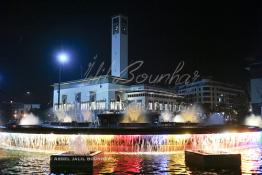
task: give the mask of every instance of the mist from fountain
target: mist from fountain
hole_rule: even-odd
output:
[[[54,112],[56,117],[58,120],[58,121],[66,123],[69,123],[73,121],[73,117],[69,115],[62,109],[58,110],[57,110]]]
[[[82,110],[77,114],[76,115],[73,111],[67,112],[62,109],[59,110],[57,110],[54,112],[56,117],[60,122],[69,123],[73,121],[82,122],[92,122],[92,118],[94,114],[91,111],[87,110]],[[80,118],[78,117],[77,116],[77,115],[81,116]]]
[[[198,105],[192,105],[188,107],[185,110],[181,111],[181,112],[177,117],[176,115],[175,120],[180,120],[178,121],[182,120],[183,122],[200,123],[201,121],[199,115],[203,113],[203,112],[202,108]]]
[[[83,122],[92,122],[92,118],[94,114],[90,111],[88,110],[85,110],[81,111],[81,113],[83,117]]]
[[[159,119],[161,122],[173,122],[174,118],[174,114],[170,111],[165,111],[161,112]]]
[[[69,147],[70,151],[71,151],[75,154],[81,155],[86,154],[90,153],[89,152],[88,148],[85,141],[86,141],[81,135],[77,135],[76,137],[71,139],[70,142]]]
[[[181,112],[180,114],[175,116],[174,121],[177,122],[188,123],[186,122],[195,123],[199,123],[199,118],[194,111],[184,111],[186,112]]]
[[[65,123],[71,123],[73,121],[71,117],[67,115],[63,118],[62,122]]]
[[[175,115],[170,111],[166,111],[168,110],[161,112],[161,113],[159,118],[161,122],[170,122],[185,123],[189,122],[194,123],[199,123],[201,121],[199,117],[198,117],[201,112],[202,114],[202,109],[197,105],[192,105],[180,112],[179,114]]]
[[[247,116],[245,120],[245,125],[258,127],[262,128],[262,120],[261,116],[257,116],[257,115],[252,114],[248,116]]]
[[[123,119],[122,119],[121,123],[148,123],[148,121],[145,115],[145,111],[141,109],[141,107],[139,105],[135,104],[130,104],[127,108],[124,113]]]
[[[38,125],[40,123],[39,118],[32,113],[25,113],[21,119],[19,123],[19,125]]]
[[[73,120],[72,116],[70,116],[62,109],[58,110],[55,110],[54,113],[56,117],[58,120],[58,121],[66,123],[69,123],[73,121]]]

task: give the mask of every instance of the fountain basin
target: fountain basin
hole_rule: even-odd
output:
[[[128,124],[127,123],[126,127],[116,127],[112,128],[104,127],[99,128],[81,127],[67,127],[49,126],[35,125],[19,126],[12,128],[0,128],[0,132],[18,133],[47,134],[53,133],[54,134],[103,134],[107,135],[116,134],[126,135],[133,134],[139,134],[143,135],[150,134],[189,134],[187,133],[194,134],[205,134],[212,133],[235,132],[241,133],[246,132],[258,132],[262,130],[257,127],[250,127],[242,125],[230,125],[216,126],[218,125],[212,126],[194,126],[188,125],[172,127],[163,127],[159,126],[151,127],[138,127],[140,124],[136,125]]]
[[[80,172],[88,173],[92,174],[93,170],[93,166],[94,167],[102,163],[103,161],[103,153],[100,151],[93,151],[95,152],[91,152],[88,154],[76,154],[72,152],[67,152],[60,154],[51,155],[50,160],[50,171],[53,173],[82,173]]]
[[[136,128],[144,128],[151,127],[151,124],[147,123],[119,123],[118,127],[123,128],[127,128],[125,127],[129,128],[127,127]]]
[[[192,127],[196,127],[200,124],[198,123],[197,123],[185,122],[186,123],[179,122],[160,122],[160,126],[165,127],[189,127],[187,126]]]
[[[178,127],[164,127],[134,128],[130,127],[124,128],[101,128],[65,127],[60,128],[54,127],[50,128],[38,126],[30,128],[26,127],[6,128],[0,128],[0,148],[30,151],[57,152],[72,150],[70,147],[70,143],[79,135],[82,137],[85,144],[86,150],[94,150],[113,153],[134,152],[144,153],[159,152],[172,153],[178,151],[191,150],[209,150],[216,149],[229,151],[232,149],[261,146],[261,142],[262,134],[260,129],[252,127],[231,125],[221,126],[203,127],[199,126],[195,127],[190,126]]]
[[[222,153],[216,154],[211,154],[198,151],[185,150],[185,161],[186,165],[191,166],[205,168],[240,168],[241,164],[241,154]]]

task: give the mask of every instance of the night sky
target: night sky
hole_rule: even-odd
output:
[[[94,56],[98,55],[98,63],[104,60],[109,67],[111,56],[111,17],[120,13],[128,16],[129,24],[129,63],[138,60],[145,60],[142,71],[149,74],[172,73],[180,60],[184,60],[186,62],[184,72],[191,74],[198,69],[202,77],[211,76],[216,80],[235,83],[245,88],[248,82],[248,73],[245,69],[251,61],[258,60],[262,57],[262,1],[230,2],[225,0],[224,4],[220,1],[207,3],[184,1],[169,2],[164,0],[147,2],[137,1],[90,1],[86,0],[42,1],[24,1],[1,1],[0,8],[0,80],[1,100],[8,100],[23,101],[27,98],[33,102],[46,104],[52,100],[52,91],[51,84],[58,81],[58,65],[55,59],[56,52],[62,49],[71,53],[71,64],[65,65],[62,77],[63,81],[78,79],[81,75],[81,66],[84,71]],[[31,92],[30,97],[26,96],[27,91]]]

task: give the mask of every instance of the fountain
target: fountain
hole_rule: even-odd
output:
[[[160,122],[163,122],[161,123],[166,122],[173,122],[174,118],[174,114],[171,112],[167,110],[165,111],[163,111],[160,116],[159,118]]]
[[[179,113],[175,115],[172,112],[168,111],[163,111],[160,116],[160,121],[163,122],[167,122],[184,123],[199,123],[200,121],[198,114],[202,112],[201,108],[200,107],[196,105],[193,105],[185,109]]]
[[[63,109],[59,109],[61,110],[56,110],[55,113],[55,115],[59,122],[67,122],[65,123],[72,122],[73,121],[72,117],[67,114]]]
[[[108,126],[102,124],[102,127],[79,127],[79,124],[65,126],[42,126],[39,128],[18,127],[12,128],[0,128],[0,148],[16,150],[55,153],[50,158],[50,164],[51,172],[66,173],[75,173],[75,170],[80,171],[89,172],[93,171],[93,167],[103,162],[103,153],[108,154],[174,154],[178,152],[185,151],[186,162],[195,163],[192,159],[197,160],[201,159],[204,166],[209,165],[222,164],[214,160],[221,159],[231,166],[239,165],[239,156],[245,148],[261,147],[261,133],[259,128],[233,125],[215,125],[211,127],[202,125],[188,125],[188,123],[199,121],[197,115],[190,111],[183,111],[179,114],[175,115],[168,111],[163,112],[159,118],[165,121],[176,121],[174,126],[153,125],[151,120],[144,112],[135,106],[130,106],[125,115],[112,113],[108,115],[100,115],[101,119],[108,119],[112,122]],[[85,121],[89,121],[92,115],[88,112],[81,114],[85,116]],[[177,126],[178,122],[184,125]],[[195,161],[197,165],[200,161]],[[215,122],[207,122],[210,124]],[[230,164],[232,162],[238,164]],[[138,126],[137,124],[144,124]],[[144,127],[149,125],[151,127]],[[106,116],[110,118],[104,118]]]
[[[54,122],[47,122],[42,125],[42,127],[72,127],[89,127],[94,117],[94,113],[90,111],[86,110],[81,110],[78,112],[69,110],[67,112],[62,109],[55,111],[55,116],[58,121]]]
[[[251,126],[262,127],[262,120],[261,116],[257,116],[253,114],[251,114],[251,115],[246,117],[245,121],[245,125]]]
[[[21,119],[19,123],[19,125],[38,125],[40,122],[37,116],[36,116],[32,113],[25,113]]]
[[[50,169],[52,173],[92,173],[95,166],[97,166],[102,163],[102,156],[103,156],[101,151],[89,151],[87,146],[86,145],[85,141],[81,135],[77,136],[71,140],[70,147],[70,151],[59,154],[57,154],[51,155],[50,160]]]
[[[125,114],[113,114],[101,115],[100,118],[102,127],[81,127],[77,122],[75,125],[53,126],[42,126],[39,128],[0,128],[0,148],[50,152],[66,152],[74,150],[71,144],[71,140],[74,140],[77,133],[81,138],[78,145],[82,144],[81,151],[93,150],[114,153],[173,153],[177,151],[190,150],[205,150],[206,153],[222,152],[235,150],[237,148],[256,146],[260,146],[261,136],[260,129],[255,127],[240,126],[234,125],[216,125],[209,127],[202,125],[187,125],[190,123],[200,122],[197,112],[197,108],[193,107],[183,111],[176,115],[168,111],[164,111],[160,116],[160,120],[176,123],[175,125],[167,127],[160,125],[156,125],[152,124],[152,119],[140,108],[135,105],[130,105],[127,109]],[[93,114],[85,110],[82,114],[87,123],[93,116]],[[209,119],[207,123],[212,124],[218,124],[217,119],[218,115],[212,115]],[[103,122],[104,118],[112,123]]]
[[[104,134],[81,134],[82,139],[81,143],[85,145],[79,150],[94,150],[112,153],[172,153],[185,150],[203,150],[208,153],[231,151],[235,151],[236,148],[242,148],[259,146],[261,139],[261,132],[230,132],[228,133],[198,134],[146,134],[141,135],[129,134],[116,134],[112,135]],[[74,150],[71,144],[77,135],[72,134],[41,134],[4,132],[0,132],[0,148],[15,149],[27,151],[54,152],[65,152]]]
[[[86,146],[84,138],[80,135],[78,135],[74,138],[71,139],[73,140],[71,140],[69,145],[71,152],[73,152],[75,154],[79,155],[84,154],[88,154],[89,152],[88,147]]]
[[[123,119],[122,119],[121,123],[146,123],[148,122],[144,115],[144,112],[139,105],[135,104],[130,104],[127,108],[125,112],[124,113]]]
[[[187,108],[175,115],[175,114],[170,111],[167,110],[160,113],[159,120],[162,126],[168,127],[172,127],[176,126],[176,127],[180,126],[184,127],[185,126],[192,126],[196,125],[201,122],[199,117],[198,115],[201,111],[201,110],[197,105],[193,105]]]
[[[73,121],[71,117],[69,116],[65,116],[63,120],[64,123],[71,123]]]
[[[146,127],[150,125],[151,121],[148,120],[149,116],[147,115],[146,114],[144,110],[142,110],[140,106],[136,104],[130,104],[127,108],[123,115],[121,120],[120,121],[119,126],[122,127]]]
[[[188,123],[200,123],[201,121],[200,116],[199,118],[200,114],[203,114],[203,112],[202,108],[198,105],[190,105],[190,106],[181,111],[182,112],[178,115],[174,117],[176,118],[173,120],[177,122]]]
[[[94,113],[90,112],[92,111],[87,110],[83,110],[82,109],[81,114],[83,118],[83,122],[86,122],[91,123],[92,122],[92,118],[94,118]]]

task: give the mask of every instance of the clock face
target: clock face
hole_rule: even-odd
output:
[[[114,18],[113,21],[113,27],[112,25],[113,29],[111,30],[113,30],[113,34],[119,33],[119,18]]]
[[[127,34],[128,31],[126,30],[128,29],[127,26],[128,28],[127,20],[123,18],[121,20],[121,31],[123,34]]]

